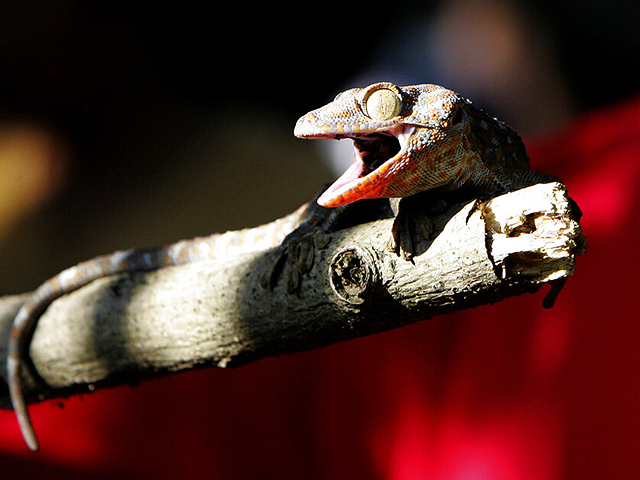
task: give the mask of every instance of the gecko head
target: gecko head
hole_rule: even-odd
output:
[[[354,144],[354,158],[349,168],[317,200],[321,206],[336,207],[364,199],[408,196],[417,192],[455,183],[459,162],[469,150],[466,145],[464,124],[467,120],[464,108],[471,103],[458,94],[437,85],[421,85],[402,87],[386,82],[379,82],[364,88],[354,88],[341,93],[330,103],[305,115],[298,120],[294,132],[297,137],[340,140],[346,138],[352,139]]]

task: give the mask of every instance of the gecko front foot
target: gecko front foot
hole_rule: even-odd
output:
[[[387,248],[405,260],[413,262],[413,257],[420,253],[418,246],[422,241],[430,239],[434,229],[433,222],[431,218],[427,215],[422,213],[403,213],[398,214],[394,220],[390,237],[387,243]]]
[[[314,263],[316,249],[324,249],[330,242],[332,237],[320,228],[316,227],[304,232],[296,230],[289,235],[278,248],[275,258],[268,269],[261,278],[261,286],[266,289],[273,289],[278,282],[282,280],[288,293],[293,294],[299,291],[302,281],[302,277],[310,271]]]
[[[310,271],[314,264],[316,249],[324,249],[331,241],[330,232],[345,208],[330,209],[320,206],[314,200],[306,205],[303,219],[296,229],[287,235],[279,246],[272,262],[261,278],[261,286],[266,289],[272,289],[282,279],[288,293],[297,293],[301,285],[302,277]]]
[[[261,278],[261,286],[266,289],[273,289],[278,282],[282,280],[288,293],[297,293],[301,286],[303,276],[311,271],[314,264],[316,251],[326,248],[331,240],[331,234],[336,231],[362,223],[390,217],[392,214],[388,199],[366,200],[338,207],[330,208],[321,206],[314,200],[306,205],[304,218],[297,228],[287,235],[279,246],[272,262]]]
[[[405,260],[413,262],[413,258],[423,253],[422,244],[431,239],[435,229],[433,217],[443,212],[449,207],[449,203],[443,198],[435,198],[431,195],[419,194],[407,198],[395,199],[391,204],[393,209],[396,213],[392,228],[391,236],[387,244],[387,248]]]

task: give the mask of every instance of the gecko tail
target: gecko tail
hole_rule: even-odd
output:
[[[20,380],[22,373],[22,365],[19,359],[9,355],[7,361],[7,365],[11,400],[19,425],[21,432],[26,443],[31,450],[35,452],[39,451],[39,444],[37,440],[29,414],[26,402],[22,394],[22,386]]]

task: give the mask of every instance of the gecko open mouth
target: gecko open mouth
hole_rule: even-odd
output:
[[[403,155],[411,136],[415,132],[415,127],[410,125],[400,125],[392,128],[365,133],[352,133],[336,135],[323,134],[323,138],[343,139],[348,138],[353,140],[355,153],[353,161],[349,168],[319,197],[318,203],[324,206],[339,206],[350,202],[358,196],[362,198],[378,198],[380,187],[386,182],[381,179],[390,173],[390,166],[395,160]],[[366,184],[366,196],[362,195]]]
[[[362,161],[362,170],[360,176],[365,176],[393,157],[400,151],[401,147],[399,140],[395,135],[384,133],[373,133],[375,134],[356,135],[350,136],[354,143],[355,153],[357,158]]]

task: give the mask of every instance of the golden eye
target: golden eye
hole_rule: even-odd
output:
[[[401,109],[402,104],[401,100],[396,92],[388,88],[380,88],[368,94],[364,100],[364,106],[365,112],[372,120],[381,121],[389,120],[399,114]]]

